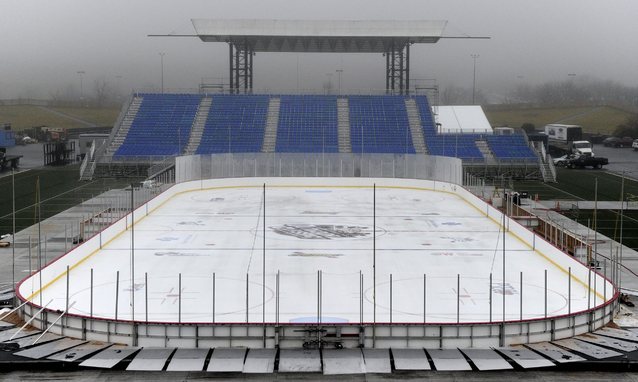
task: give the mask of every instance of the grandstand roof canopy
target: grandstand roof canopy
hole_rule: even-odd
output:
[[[447,21],[425,20],[382,21],[342,20],[267,20],[257,19],[235,20],[191,19],[197,35],[203,42],[226,42],[239,45],[248,44],[256,52],[330,52],[353,53],[381,53],[391,51],[393,46],[402,46],[415,43],[436,43],[441,37]]]

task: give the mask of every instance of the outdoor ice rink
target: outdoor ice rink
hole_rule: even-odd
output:
[[[454,192],[436,191],[424,187],[380,185],[376,187],[376,214],[373,210],[373,179],[343,180],[337,185],[321,186],[321,180],[287,179],[287,185],[267,184],[265,191],[265,252],[264,247],[264,191],[258,178],[250,185],[233,186],[232,182],[178,193],[137,221],[134,227],[134,283],[131,283],[131,229],[123,231],[97,251],[72,266],[68,279],[69,313],[104,318],[131,319],[156,322],[210,322],[225,323],[260,322],[301,323],[305,322],[346,323],[370,322],[423,323],[481,322],[538,318],[574,313],[602,303],[603,283],[599,281],[597,293],[588,293],[588,280],[569,275],[565,267],[559,267],[552,259],[562,253],[540,253],[508,231],[505,236],[505,283],[503,279],[503,233],[500,221],[490,218]],[[20,289],[22,295],[50,309],[65,310],[68,278],[62,275],[38,292],[38,277],[25,280]],[[374,283],[373,263],[376,263],[376,289]],[[376,298],[376,319],[372,306]],[[573,260],[574,269],[581,266]]]

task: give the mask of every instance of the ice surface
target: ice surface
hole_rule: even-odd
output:
[[[93,316],[105,318],[114,318],[116,287],[119,291],[118,319],[131,319],[131,296],[135,299],[135,319],[144,321],[148,305],[148,321],[175,322],[212,322],[229,322],[262,322],[262,313],[266,322],[346,322],[373,321],[373,299],[376,291],[377,322],[423,322],[425,289],[427,322],[452,323],[458,319],[462,322],[483,322],[503,319],[502,302],[505,297],[505,319],[518,319],[520,315],[520,272],[523,272],[523,319],[539,318],[545,315],[544,270],[548,272],[547,315],[568,314],[568,274],[509,232],[505,239],[506,265],[503,283],[503,240],[500,225],[454,193],[401,187],[376,187],[376,214],[373,210],[373,188],[368,186],[336,187],[304,186],[301,178],[299,186],[266,187],[265,247],[262,187],[222,187],[179,193],[137,223],[134,229],[135,282],[131,283],[131,231],[125,231],[98,251],[74,267],[70,274],[70,300],[74,302],[70,314],[90,315],[90,270],[94,269],[93,294]],[[54,299],[48,308],[64,310],[67,278],[61,276],[44,290],[44,300]],[[571,312],[587,309],[587,281],[571,279]],[[376,289],[373,285],[373,263],[376,268]],[[115,285],[117,270],[120,274],[119,286]]]

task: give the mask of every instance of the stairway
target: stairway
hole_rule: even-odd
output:
[[[414,98],[405,98],[405,104],[408,117],[408,120],[411,132],[413,145],[416,153],[419,154],[428,154],[427,149],[425,143],[419,110],[418,109]]]
[[[200,144],[201,140],[204,130],[206,122],[212,102],[212,97],[204,97],[201,101],[194,119],[188,143],[184,152],[186,156],[187,155],[193,155],[196,151]]]
[[[552,172],[550,168],[548,163],[541,161],[540,164],[540,169],[543,180],[543,182],[554,182],[556,181],[554,177],[552,176]]]
[[[127,135],[141,105],[143,98],[136,95],[132,100],[121,123],[119,128],[109,143],[109,145],[106,150],[105,155],[106,157],[111,158],[115,152],[116,152],[125,140]]]
[[[340,153],[351,153],[352,151],[350,132],[349,106],[349,102],[347,98],[338,98],[337,103],[338,135],[338,145]]]
[[[496,163],[496,159],[488,144],[486,140],[482,139],[480,139],[475,141],[477,147],[482,154],[484,158],[486,163]]]
[[[547,154],[543,157],[541,153],[539,153],[540,163],[540,169],[542,176],[544,182],[549,182],[556,183],[556,169],[551,156]]]
[[[266,153],[270,153],[274,152],[276,147],[277,131],[279,120],[280,98],[270,98],[268,108],[266,125],[263,142],[262,148],[262,152]]]

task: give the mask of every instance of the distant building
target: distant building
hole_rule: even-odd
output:
[[[95,141],[96,146],[95,147],[96,150],[104,144],[109,138],[109,134],[92,133],[79,134],[79,152],[81,156],[84,156],[90,149],[93,142]]]

